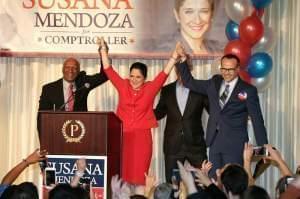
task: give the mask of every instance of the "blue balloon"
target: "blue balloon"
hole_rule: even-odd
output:
[[[227,24],[225,30],[226,35],[229,41],[237,39],[239,39],[239,24],[235,23],[234,21],[230,20]]]
[[[255,8],[259,9],[267,7],[272,1],[273,0],[252,0],[252,3]]]
[[[272,68],[273,63],[272,58],[268,54],[263,52],[259,52],[252,55],[249,61],[248,68],[248,72],[251,77],[258,78],[266,76],[271,70]]]

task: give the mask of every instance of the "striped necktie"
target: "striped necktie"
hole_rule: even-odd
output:
[[[229,86],[231,85],[227,84],[226,83],[225,89],[220,97],[220,104],[221,108],[223,108],[226,102],[226,100],[229,94]]]

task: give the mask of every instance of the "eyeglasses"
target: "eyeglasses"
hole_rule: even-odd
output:
[[[220,68],[220,71],[223,73],[227,72],[232,73],[238,68]]]

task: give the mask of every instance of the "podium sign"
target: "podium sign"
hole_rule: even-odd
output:
[[[92,189],[93,193],[97,199],[106,199],[107,193],[106,189],[107,185],[107,160],[106,156],[91,156],[59,155],[47,155],[47,161],[48,167],[55,169],[55,182],[63,184],[69,184],[72,180],[77,170],[77,167],[75,163],[77,159],[84,158],[86,159],[86,169],[83,178],[88,179],[92,185]]]
[[[120,173],[122,138],[122,124],[118,117],[112,112],[66,112],[44,111],[40,111],[38,118],[38,126],[40,138],[41,149],[46,149],[50,155],[72,155],[95,156],[102,156],[106,157],[107,165],[104,170],[106,176],[109,183],[112,176]]]

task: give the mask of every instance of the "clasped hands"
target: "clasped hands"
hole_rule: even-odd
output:
[[[103,51],[108,52],[109,49],[108,46],[103,37],[98,38],[100,37],[97,38],[97,43],[99,46],[98,50],[100,54],[100,51]]]
[[[182,42],[177,42],[174,50],[172,54],[171,59],[174,59],[177,63],[180,59],[182,62],[186,60],[187,56],[187,52],[186,54],[184,47],[181,43]]]

